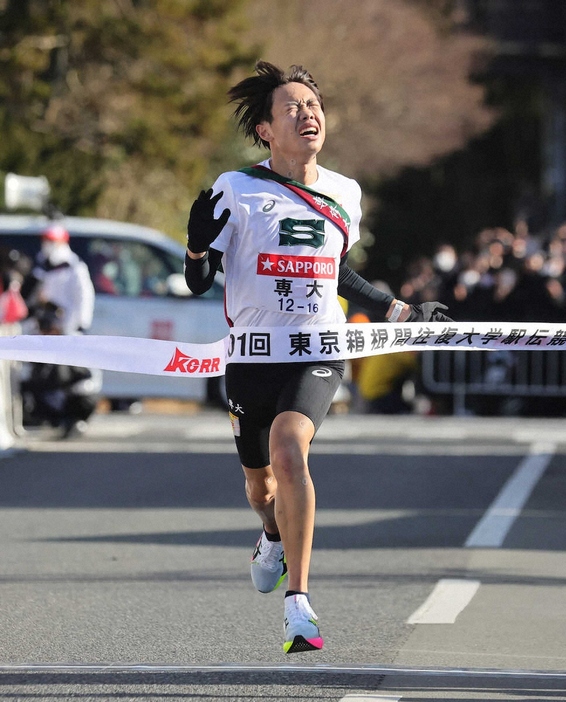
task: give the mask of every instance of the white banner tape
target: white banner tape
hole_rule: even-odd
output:
[[[309,362],[357,358],[374,355],[411,351],[442,350],[560,350],[566,346],[566,324],[545,323],[485,322],[413,323],[377,323],[271,328],[232,328],[228,336],[216,342],[199,344],[130,337],[85,335],[81,336],[58,336],[24,335],[0,338],[0,359],[50,363],[163,376],[200,377],[224,375],[226,362],[256,363]]]
[[[566,324],[482,322],[426,323],[386,323],[342,324],[326,326],[308,326],[297,328],[232,328],[227,339],[227,362],[282,362],[348,359],[399,352],[447,349],[456,350],[475,350],[504,349],[511,350],[558,349],[566,345]]]
[[[0,359],[47,363],[85,367],[97,369],[167,376],[178,375],[182,377],[223,375],[225,371],[225,340],[205,344],[196,344],[130,337],[85,335],[79,336],[21,335],[9,337],[0,337]]]

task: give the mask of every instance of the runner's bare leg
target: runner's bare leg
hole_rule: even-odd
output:
[[[278,526],[275,519],[275,496],[277,488],[277,483],[270,465],[264,468],[252,469],[242,466],[246,478],[245,487],[246,496],[250,505],[254,512],[259,515],[267,532],[271,534],[278,534]]]
[[[307,461],[310,444],[315,432],[315,428],[311,420],[303,414],[293,411],[287,411],[278,415],[273,422],[270,433],[270,453],[272,470],[277,482],[275,501],[275,517],[284,548],[288,572],[288,589],[308,593],[308,581],[314,529],[315,507],[315,490],[309,471]]]

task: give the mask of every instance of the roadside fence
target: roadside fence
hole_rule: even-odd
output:
[[[422,353],[422,382],[425,390],[432,393],[452,396],[454,415],[467,415],[466,399],[471,395],[515,397],[566,397],[566,353],[562,351],[515,351],[501,350],[468,352],[444,350]]]

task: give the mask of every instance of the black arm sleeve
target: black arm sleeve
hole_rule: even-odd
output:
[[[385,320],[385,316],[392,302],[395,298],[391,295],[383,292],[377,289],[347,265],[346,257],[344,257],[341,262],[339,269],[338,286],[338,294],[348,300],[371,312],[380,319]]]
[[[223,253],[211,247],[204,256],[198,259],[191,259],[186,252],[185,257],[185,267],[184,274],[187,285],[193,294],[199,295],[209,290],[212,285],[216,273],[219,268]]]

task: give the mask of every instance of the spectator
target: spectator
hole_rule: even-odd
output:
[[[59,224],[52,224],[44,232],[41,238],[41,248],[31,272],[22,288],[30,313],[30,318],[39,333],[71,335],[84,333],[91,325],[94,311],[95,292],[87,266],[69,247],[69,232]],[[29,377],[22,380],[22,394],[24,398],[24,414],[26,410],[25,401],[34,408],[32,413],[56,427],[61,427],[64,438],[86,431],[86,421],[96,406],[96,397],[101,385],[101,375],[86,369],[37,363],[31,363],[29,370]]]
[[[46,303],[54,304],[62,310],[61,330],[64,335],[84,332],[91,326],[94,309],[94,289],[87,266],[69,247],[69,232],[59,224],[53,224],[43,232],[41,240],[41,250],[36,259],[31,275],[22,290],[30,308],[31,317]]]
[[[364,358],[358,372],[357,381],[357,389],[360,397],[363,401],[362,412],[370,414],[409,414],[412,410],[412,404],[405,396],[404,390],[406,386],[406,382],[414,379],[418,369],[418,357],[416,352],[403,352],[371,356]]]
[[[23,277],[18,264],[20,258],[16,251],[4,249],[0,253],[0,323],[5,324],[13,324],[19,322],[27,317],[28,313],[27,307],[21,293],[21,288]]]

